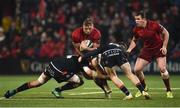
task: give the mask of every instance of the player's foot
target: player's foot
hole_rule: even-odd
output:
[[[9,98],[16,94],[16,91],[14,90],[8,90],[4,95],[5,98]]]
[[[133,99],[133,97],[131,93],[129,95],[123,98],[123,100],[129,100]]]
[[[105,92],[105,98],[110,99],[111,97],[111,95],[112,91],[107,91],[109,92]]]
[[[60,94],[62,93],[55,90],[53,90],[52,93],[56,98],[65,98]]]
[[[173,98],[174,97],[172,92],[170,91],[168,91],[167,94],[167,98]]]
[[[151,98],[149,94],[147,93],[149,92],[143,91],[142,90],[142,94],[145,98],[146,99],[150,99]]]
[[[142,94],[139,90],[135,95],[135,97],[140,97]],[[148,90],[147,85],[144,90],[145,91],[147,92]]]

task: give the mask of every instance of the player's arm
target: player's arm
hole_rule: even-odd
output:
[[[82,41],[81,46],[83,50],[92,51],[96,49],[101,45],[97,43],[93,43],[93,47],[92,48],[88,47],[87,46],[85,42],[83,43]]]
[[[136,42],[137,40],[135,36],[133,36],[133,37],[130,44],[128,49],[127,50],[128,54],[129,53],[136,47]]]
[[[162,37],[163,35],[163,47],[167,48],[168,43],[169,39],[169,32],[163,27],[162,35],[163,33]]]
[[[163,45],[161,49],[159,50],[162,51],[162,52],[165,56],[167,53],[167,47],[169,39],[169,32],[163,27],[162,35],[163,37]]]
[[[96,49],[87,53],[80,57],[79,63],[80,62],[86,60],[92,57],[92,56],[99,55],[97,54],[101,53],[101,48],[100,47]]]
[[[78,54],[82,56],[83,55],[79,48],[80,48],[80,43],[78,43],[72,42],[73,46],[74,46],[75,50]]]

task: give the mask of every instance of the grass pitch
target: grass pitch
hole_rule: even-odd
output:
[[[12,89],[17,87],[24,83],[38,78],[38,76],[37,75],[21,76],[2,76],[1,74],[0,79],[0,107],[180,107],[180,75],[172,76],[171,74],[171,85],[173,89],[174,97],[173,99],[168,99],[166,98],[166,94],[163,83],[160,76],[158,74],[157,76],[153,75],[148,75],[146,76],[147,82],[147,84],[149,88],[149,92],[152,98],[151,100],[145,100],[143,97],[135,98],[131,100],[123,101],[124,94],[119,90],[109,81],[109,83],[113,91],[111,99],[104,99],[104,95],[100,88],[98,88],[92,80],[83,80],[85,81],[84,85],[76,89],[71,90],[63,92],[64,99],[56,99],[51,93],[52,90],[56,87],[63,84],[57,84],[55,80],[51,79],[49,82],[42,86],[41,87],[25,91],[17,94],[13,97],[9,99],[5,99],[1,98],[8,89]],[[120,77],[133,95],[137,92],[137,90],[133,85],[124,75],[120,75]]]

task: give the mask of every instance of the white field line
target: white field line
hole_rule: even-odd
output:
[[[49,100],[47,101],[52,100],[67,100],[72,98],[58,99],[57,98],[51,99],[40,99],[34,98],[36,99],[22,98],[20,99],[16,98],[12,98],[10,99],[3,99],[3,101],[15,101],[13,100],[18,101],[23,101],[21,100],[26,101],[39,101],[44,100],[46,101]],[[98,100],[97,99],[99,100],[98,101],[104,101],[107,99],[100,98],[96,98],[96,99],[88,99],[88,101],[92,101],[93,102]],[[78,100],[79,101],[83,101],[87,102],[87,99],[80,99],[77,98],[73,100],[79,99]],[[108,98],[108,101],[112,101],[114,100],[109,100]],[[1,99],[0,101],[2,101]],[[0,108],[1,108],[1,107],[0,106]]]
[[[86,87],[88,88],[84,88],[82,89],[87,89],[92,90],[90,89],[94,90],[93,89],[96,90],[100,89],[101,88],[93,87]],[[147,89],[154,90],[165,90],[165,88],[149,88]],[[180,88],[170,88],[173,90],[180,90]],[[133,90],[138,88],[127,88]],[[115,90],[119,88],[110,88]]]
[[[5,99],[5,97],[0,97],[0,101],[1,100]]]
[[[98,94],[102,94],[105,92],[83,92],[79,93],[75,92],[77,93],[73,92],[68,92],[65,94],[72,95],[85,95]],[[0,97],[0,100],[57,100],[55,99],[24,99],[26,98],[20,99],[7,99],[4,97]],[[111,88],[114,89],[113,92],[114,93],[122,93],[116,88]],[[164,92],[150,92],[150,94],[164,94]],[[156,90],[163,90],[166,88],[151,88],[149,89]],[[86,89],[93,90],[91,89],[97,90],[100,88],[84,88],[82,89]],[[180,88],[172,88],[172,90],[180,90]],[[50,93],[48,92],[38,92],[38,94],[41,93]],[[132,89],[132,90],[136,89],[137,91],[137,88],[129,88],[127,89]],[[114,91],[115,90],[117,91]]]
[[[83,95],[96,94],[101,94],[105,92],[83,92],[81,93],[71,93],[68,95]]]
[[[3,100],[7,100],[11,101],[12,100],[26,100],[24,101],[28,100],[27,101],[31,100],[35,101],[42,100],[58,100],[56,98],[52,99],[46,99],[48,98],[44,99],[40,99],[34,98],[36,99],[31,99],[25,98],[25,97],[20,99],[14,98],[7,99],[4,97],[0,97],[0,101]],[[77,95],[75,96],[80,96],[83,95],[81,96],[86,95],[98,94],[102,94],[105,92],[82,92],[80,93],[68,93],[68,95],[74,96]],[[150,95],[157,94],[166,94],[163,92],[151,92]],[[88,99],[88,101],[94,101],[98,101],[96,99]],[[113,91],[113,93],[121,93],[119,90],[117,91]],[[78,102],[79,100],[82,101],[87,101],[86,99],[79,99]],[[98,102],[100,100],[104,101],[104,99],[102,99],[96,98],[99,99]],[[70,98],[66,98],[64,99],[68,99]],[[107,101],[111,101],[113,100],[109,100]],[[60,98],[59,100],[61,100]]]

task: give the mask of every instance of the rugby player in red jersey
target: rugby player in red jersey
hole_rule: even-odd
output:
[[[100,46],[100,41],[101,35],[100,31],[96,28],[95,29],[94,24],[92,18],[89,17],[87,18],[83,21],[82,27],[80,27],[76,29],[72,32],[72,42],[75,49],[78,54],[82,56],[83,55],[83,51],[79,48],[81,48],[86,51],[91,51],[95,49]],[[110,87],[108,86],[107,81],[106,79],[102,79],[95,77],[97,78],[93,78],[96,84],[105,92],[105,96],[108,98],[110,97],[111,91]],[[86,43],[84,43],[83,44],[84,40],[91,40],[93,43],[93,47],[91,48],[87,47]],[[95,73],[97,73],[96,71]]]
[[[139,55],[137,59],[134,67],[134,71],[140,80],[140,81],[144,87],[144,88],[148,88],[146,87],[145,78],[143,72],[144,67],[148,65],[154,59],[155,59],[160,70],[161,75],[166,88],[167,94],[167,98],[173,98],[173,95],[171,91],[169,79],[169,74],[166,68],[166,61],[167,47],[169,38],[169,34],[167,30],[161,25],[158,23],[154,21],[148,20],[145,18],[145,14],[142,10],[141,12],[136,13],[134,17],[135,19],[136,25],[134,29],[133,30],[134,35],[132,39],[129,47],[127,51],[127,53],[129,53],[135,48],[137,39],[141,39],[142,40],[144,44]],[[137,97],[141,96],[141,93],[137,92],[139,93],[136,93],[135,97]]]

